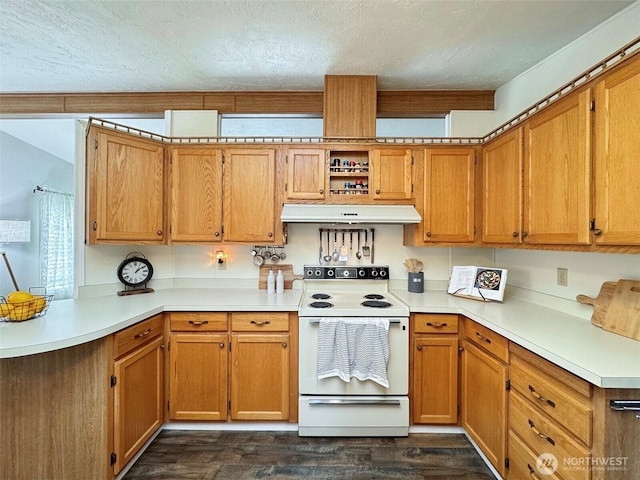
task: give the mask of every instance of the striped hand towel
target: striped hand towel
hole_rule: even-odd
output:
[[[348,383],[353,376],[360,381],[371,380],[387,388],[389,387],[387,372],[389,357],[389,320],[382,318],[322,318],[319,323],[317,369],[318,379],[336,376]]]

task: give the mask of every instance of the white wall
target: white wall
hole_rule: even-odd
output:
[[[39,208],[40,194],[32,192],[37,185],[72,193],[74,185],[73,165],[16,138],[0,131],[0,198],[0,218],[5,219],[31,220],[31,241],[27,244],[4,245],[0,248],[6,251],[19,287],[23,290],[40,286],[39,247]],[[0,295],[5,296],[15,289],[3,262],[0,262]]]

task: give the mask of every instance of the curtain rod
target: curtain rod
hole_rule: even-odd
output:
[[[33,193],[40,192],[50,193],[54,193],[64,195],[73,196],[73,194],[71,193],[56,190],[43,187],[36,185],[36,186],[33,191]]]

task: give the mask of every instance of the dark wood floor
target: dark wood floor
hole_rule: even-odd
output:
[[[259,479],[352,480],[487,479],[495,478],[463,434],[413,434],[405,438],[354,438],[300,437],[295,432],[166,431],[161,432],[125,476],[125,480],[154,479],[207,479],[226,480]]]

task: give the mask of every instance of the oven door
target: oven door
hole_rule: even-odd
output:
[[[390,322],[389,331],[389,361],[387,369],[389,389],[371,380],[361,381],[353,378],[347,383],[337,377],[330,377],[319,380],[317,372],[317,352],[319,321],[319,317],[300,317],[299,322],[299,391],[301,395],[408,395],[408,365],[409,335],[408,318],[400,317],[389,318]]]

